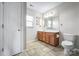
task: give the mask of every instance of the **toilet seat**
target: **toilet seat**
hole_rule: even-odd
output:
[[[73,47],[73,43],[70,41],[63,41],[62,44],[63,47],[72,48]]]
[[[72,45],[74,44],[70,41],[63,41],[62,44],[65,45]]]

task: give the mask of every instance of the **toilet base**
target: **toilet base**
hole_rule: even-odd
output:
[[[72,49],[64,49],[64,54],[65,56],[69,56],[73,54],[72,51]]]

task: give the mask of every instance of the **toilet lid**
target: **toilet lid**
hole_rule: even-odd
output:
[[[73,43],[69,41],[64,41],[63,40],[62,45],[69,45],[67,46],[73,45]]]

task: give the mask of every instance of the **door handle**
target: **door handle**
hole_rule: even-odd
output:
[[[21,31],[19,28],[18,31]]]

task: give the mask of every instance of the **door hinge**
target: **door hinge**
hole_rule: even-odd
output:
[[[4,48],[2,48],[2,53],[4,50]]]
[[[2,24],[2,28],[4,28],[4,24]]]

